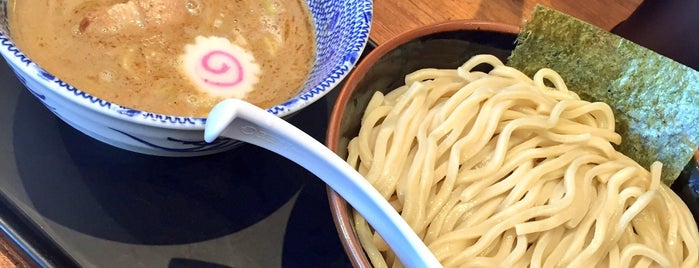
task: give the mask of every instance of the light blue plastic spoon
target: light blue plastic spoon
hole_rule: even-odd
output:
[[[307,134],[284,120],[267,112],[247,102],[236,99],[228,99],[216,105],[208,116],[205,129],[205,140],[210,143],[219,136],[227,137],[256,145],[262,147],[285,157],[297,163],[316,175],[347,201],[354,209],[358,211],[381,236],[391,248],[405,267],[441,267],[440,263],[411,228],[373,186],[364,179],[361,175],[342,159],[324,145]]]

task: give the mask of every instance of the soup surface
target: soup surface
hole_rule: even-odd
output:
[[[310,13],[305,2],[301,0],[237,0],[233,1],[203,0],[11,0],[8,7],[11,33],[14,42],[33,60],[49,72],[79,89],[98,97],[121,105],[150,112],[184,116],[206,116],[211,107],[224,98],[199,89],[182,71],[182,56],[188,44],[194,44],[197,36],[225,38],[251,56],[259,69],[252,91],[242,98],[261,107],[266,108],[283,102],[298,93],[311,69],[315,51],[315,38]]]

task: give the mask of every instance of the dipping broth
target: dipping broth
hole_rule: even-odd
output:
[[[259,68],[258,78],[244,99],[264,109],[283,102],[298,94],[310,71],[315,54],[315,37],[309,9],[304,0],[238,0],[232,1],[210,0],[20,0],[10,0],[8,8],[9,23],[12,39],[22,51],[45,70],[83,91],[117,104],[149,112],[183,116],[206,116],[213,105],[227,97],[213,95],[199,89],[182,71],[182,55],[187,44],[194,44],[197,36],[212,36],[225,38],[254,57],[254,61]]]

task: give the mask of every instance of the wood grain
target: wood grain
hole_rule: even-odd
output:
[[[380,44],[401,33],[420,26],[444,21],[460,19],[474,19],[496,21],[520,26],[524,20],[529,18],[532,10],[538,3],[566,13],[609,31],[619,23],[630,16],[643,0],[541,0],[537,1],[529,0],[396,0],[376,0],[374,4],[374,14],[370,36],[373,41]]]

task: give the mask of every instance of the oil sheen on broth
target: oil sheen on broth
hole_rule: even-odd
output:
[[[178,70],[185,45],[193,43],[196,36],[215,36],[224,37],[251,53],[260,69],[259,78],[246,100],[264,108],[279,104],[297,94],[310,71],[315,51],[315,37],[308,8],[303,0],[68,0],[10,0],[9,7],[10,28],[13,40],[29,57],[49,72],[79,89],[98,97],[122,105],[150,112],[184,116],[204,116],[222,98],[210,96],[200,91]]]

